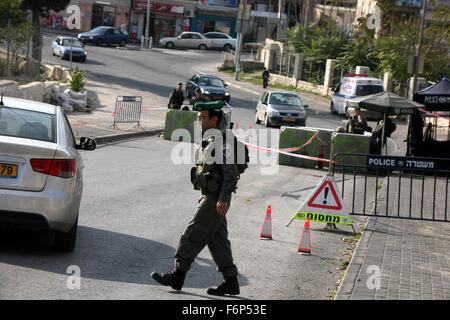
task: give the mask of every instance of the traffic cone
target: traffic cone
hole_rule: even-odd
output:
[[[265,219],[262,228],[260,236],[260,239],[267,239],[272,240],[272,221],[271,216],[272,206],[270,205],[269,204],[266,210]]]
[[[305,222],[304,227],[302,230],[300,242],[298,250],[299,253],[304,254],[311,254],[310,232],[310,221],[308,218]]]

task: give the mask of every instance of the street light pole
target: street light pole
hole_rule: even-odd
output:
[[[416,53],[414,63],[414,70],[413,83],[412,94],[416,93],[418,81],[418,75],[420,66],[421,56],[421,49],[423,40],[423,36],[425,21],[426,10],[427,0],[423,0],[422,4],[421,15],[421,20],[419,36],[419,40],[418,44],[416,48]]]

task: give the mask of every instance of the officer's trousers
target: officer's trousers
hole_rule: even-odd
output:
[[[180,240],[175,256],[175,267],[180,270],[187,272],[197,256],[205,246],[208,246],[214,261],[218,267],[218,271],[222,273],[224,277],[232,277],[238,275],[238,271],[233,262],[231,246],[228,236],[227,223],[226,219],[219,216],[216,207],[218,196],[213,194],[207,194],[200,197],[197,209],[192,219],[186,228]]]

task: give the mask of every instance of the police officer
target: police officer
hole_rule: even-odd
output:
[[[198,117],[202,124],[202,140],[196,155],[196,167],[191,169],[191,180],[196,190],[200,190],[201,194],[195,214],[182,235],[175,256],[174,269],[168,273],[152,273],[153,279],[165,286],[169,286],[176,290],[182,290],[186,274],[197,256],[206,245],[209,249],[213,259],[224,278],[224,282],[216,288],[208,288],[207,293],[213,295],[238,295],[240,291],[237,277],[238,271],[234,263],[230,243],[228,236],[226,215],[229,210],[232,192],[236,190],[239,173],[237,165],[228,159],[228,138],[222,139],[224,131],[218,129],[223,127],[223,114],[220,108],[224,105],[222,101],[197,103]],[[223,161],[217,161],[218,157],[214,156],[218,151],[223,157]]]
[[[370,132],[373,130],[368,126],[367,121],[363,115],[362,115],[360,107],[355,107],[354,110],[353,115],[348,119],[346,131],[349,133],[358,134],[364,134],[364,131],[368,131]]]
[[[183,89],[183,85],[180,81],[180,83],[178,83],[176,89],[173,90],[170,95],[169,98],[168,108],[171,109],[180,109],[184,101]]]

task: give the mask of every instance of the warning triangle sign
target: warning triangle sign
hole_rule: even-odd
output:
[[[340,224],[352,224],[352,220],[349,213],[346,209],[339,190],[335,182],[332,177],[326,176],[322,178],[322,179],[300,208],[298,209],[294,218],[301,220],[309,219],[312,221]]]
[[[316,187],[315,191],[309,199],[307,205],[312,208],[316,208],[336,210],[341,210],[343,207],[342,202],[331,179],[325,177],[321,182],[318,187]]]

